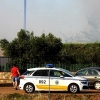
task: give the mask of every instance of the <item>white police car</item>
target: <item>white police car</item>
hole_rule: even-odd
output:
[[[74,75],[72,73],[67,70],[60,68],[53,68],[51,64],[47,65],[52,67],[51,68],[49,67],[33,68],[27,69],[27,70],[20,78],[20,82],[19,86],[21,90],[25,90],[26,93],[33,93],[35,91],[68,91],[72,93],[76,93],[83,90],[88,89],[88,83],[87,79],[80,77],[75,76],[74,78]]]

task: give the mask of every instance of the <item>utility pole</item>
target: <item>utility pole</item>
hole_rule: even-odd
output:
[[[26,32],[26,0],[24,0],[24,29]]]

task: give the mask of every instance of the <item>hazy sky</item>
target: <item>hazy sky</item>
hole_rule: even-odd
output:
[[[80,42],[85,41],[83,42],[94,41],[100,41],[100,0],[27,0],[26,9],[26,30],[30,31],[31,32],[33,31],[35,36],[39,36],[43,33],[48,34],[48,33],[52,33],[55,36],[62,39],[62,42],[70,41],[75,42]],[[7,40],[11,41],[15,38],[17,37],[17,33],[22,29],[24,28],[24,0],[0,0],[0,39],[6,38]]]

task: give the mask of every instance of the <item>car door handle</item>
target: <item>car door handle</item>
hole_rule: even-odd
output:
[[[98,77],[93,77],[96,78]]]

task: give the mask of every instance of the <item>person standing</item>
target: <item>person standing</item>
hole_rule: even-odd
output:
[[[16,91],[18,89],[19,79],[20,73],[18,68],[15,63],[11,69],[12,80],[13,82],[13,86],[15,89]]]

